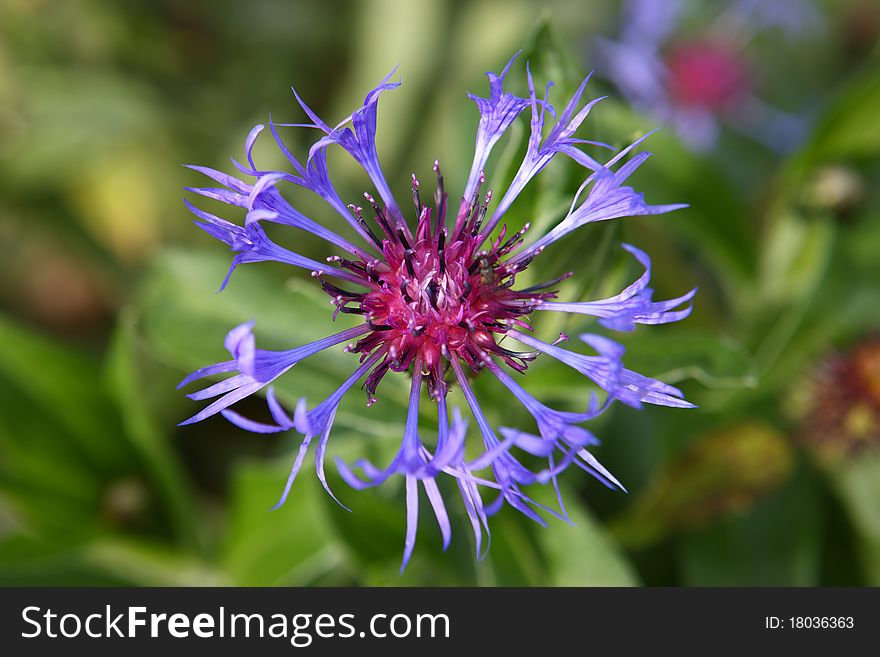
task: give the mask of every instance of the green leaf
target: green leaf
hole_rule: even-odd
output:
[[[801,376],[817,358],[823,357],[833,345],[840,345],[857,338],[880,321],[880,291],[865,262],[867,255],[857,250],[872,243],[872,230],[865,225],[849,230],[835,229],[832,234],[832,252],[822,256],[823,264],[807,276],[815,281],[804,285],[796,298],[786,303],[754,308],[748,331],[756,345],[755,352],[760,371],[761,387],[755,393],[766,396],[790,385],[792,377]],[[814,221],[826,221],[820,217]]]
[[[542,80],[553,80],[557,88],[554,93],[558,94],[558,98],[568,99],[572,90],[580,83],[585,73],[582,66],[576,63],[565,47],[565,41],[556,27],[549,11],[543,11],[525,39],[521,59],[529,64],[532,74]]]
[[[768,227],[761,255],[760,284],[756,294],[743,305],[755,324],[752,329],[760,338],[757,354],[762,370],[766,370],[785,347],[802,322],[803,314],[813,298],[830,264],[834,250],[836,233],[834,225],[824,217],[807,218],[791,210],[776,214]]]
[[[162,415],[154,406],[150,386],[166,385],[169,392],[173,389],[167,375],[162,378],[154,368],[147,376],[143,347],[136,332],[136,317],[132,308],[126,308],[120,312],[107,364],[108,388],[122,410],[122,418],[125,434],[138,453],[164,501],[167,514],[178,536],[191,546],[196,544],[197,515],[193,501],[193,494],[182,465],[176,456],[158,419]]]
[[[754,387],[757,383],[754,360],[747,350],[733,338],[677,327],[665,330],[652,327],[639,328],[630,335],[615,335],[627,348],[624,360],[626,367],[670,383],[693,379],[710,389],[735,389],[745,387]]]
[[[5,409],[0,418],[0,492],[19,521],[16,532],[30,533],[36,540],[69,546],[88,539],[104,524],[120,520],[112,495],[118,484],[136,481],[139,473],[135,453],[121,437],[122,427],[117,410],[101,383],[97,363],[73,350],[28,332],[0,317],[0,394]]]
[[[83,455],[98,467],[108,467],[123,460],[127,454],[117,440],[119,421],[112,404],[101,385],[98,366],[93,360],[16,325],[0,315],[0,374],[25,395],[28,399],[67,431]]]
[[[880,587],[880,457],[876,454],[865,454],[856,458],[835,464],[830,469],[831,478],[838,495],[843,502],[857,536],[857,543],[868,585]]]
[[[818,495],[816,483],[810,473],[801,468],[797,475],[775,494],[745,514],[730,516],[709,526],[680,535],[677,542],[683,586],[816,586],[819,581],[824,508]]]
[[[552,518],[547,528],[539,528],[537,536],[546,558],[549,577],[548,584],[552,586],[637,586],[639,581],[634,569],[624,556],[620,547],[609,533],[580,501],[574,492],[563,487],[561,492],[572,526]],[[553,504],[551,492],[546,489],[542,495],[546,504]]]
[[[267,463],[243,462],[235,472],[232,489],[227,536],[221,558],[224,568],[236,584],[247,586],[281,585],[302,586],[339,567],[344,557],[344,551],[326,518],[320,496],[325,495],[314,473],[306,462],[285,504],[276,509],[271,509],[279,499],[295,456],[294,450],[282,461]]]
[[[72,547],[70,543],[48,543],[42,539],[28,534],[17,533],[0,537],[0,586],[108,586],[131,585],[132,581],[126,577],[105,571],[100,564],[86,563],[78,551],[78,544]]]
[[[796,302],[806,297],[814,292],[827,268],[835,240],[835,231],[833,223],[823,218],[808,219],[790,211],[777,216],[770,225],[763,243],[760,279],[761,283],[760,296],[754,301],[758,307]]]
[[[90,71],[80,69],[74,77],[68,70],[31,66],[20,73],[32,83],[27,86],[28,94],[22,101],[22,110],[28,123],[42,126],[38,138],[10,142],[11,149],[3,153],[0,164],[17,185],[30,185],[44,189],[47,183],[56,184],[60,181],[70,181],[80,172],[83,166],[103,154],[119,150],[119,142],[137,135],[151,134],[154,140],[161,140],[160,103],[151,87],[139,83],[136,76]]]
[[[511,508],[506,507],[488,520],[491,533],[491,548],[486,558],[476,564],[478,581],[483,585],[498,586],[546,586],[549,582],[548,568],[535,532],[543,529]]]
[[[861,73],[854,77],[836,97],[835,102],[826,114],[805,151],[803,160],[811,165],[824,161],[852,157],[865,157],[874,155],[880,151],[880,116],[877,111],[880,101],[880,73],[875,60],[866,64]]]
[[[741,513],[754,506],[759,499],[775,489],[789,477],[793,464],[793,453],[787,439],[770,426],[754,422],[741,424],[700,437],[661,470],[653,478],[612,526],[614,534],[628,546],[640,548],[664,539],[676,531],[701,527],[735,512]]]
[[[119,578],[129,585],[140,586],[222,586],[231,584],[227,578],[209,564],[186,553],[142,541],[113,537],[102,537],[85,545],[72,555],[72,559],[91,566],[105,575]]]

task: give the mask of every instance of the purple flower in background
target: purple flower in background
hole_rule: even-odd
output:
[[[755,93],[755,76],[746,52],[749,41],[761,31],[776,30],[792,36],[814,31],[820,22],[816,9],[806,0],[739,0],[721,5],[693,0],[628,0],[624,6],[619,39],[600,41],[598,55],[602,71],[635,107],[663,123],[671,124],[683,141],[695,151],[706,151],[715,144],[720,121],[774,150],[783,152],[791,149],[805,132],[804,120],[766,104]]]
[[[193,167],[222,186],[190,190],[245,210],[241,226],[188,205],[203,229],[235,251],[232,267],[270,259],[308,270],[332,300],[335,318],[340,312],[360,318],[357,326],[314,342],[283,351],[257,349],[251,322],[230,330],[225,345],[232,359],[192,372],[180,386],[221,373],[230,376],[188,396],[213,402],[182,424],[198,422],[218,413],[247,431],[270,433],[292,430],[304,436],[279,503],[284,502],[314,440],[317,475],[328,491],[324,460],[336,412],[344,396],[359,382],[369,406],[377,401],[382,380],[391,373],[410,379],[409,405],[399,451],[389,465],[381,467],[364,460],[336,464],[343,480],[356,489],[376,486],[397,475],[405,479],[407,527],[403,566],[409,561],[415,543],[421,485],[448,545],[451,523],[437,481],[442,476],[455,481],[475,536],[478,557],[489,528],[487,517],[507,504],[543,524],[542,511],[567,519],[561,498],[558,511],[536,503],[524,490],[529,485],[551,483],[556,488],[557,475],[573,463],[610,487],[623,488],[589,451],[598,439],[583,426],[617,400],[636,408],[645,403],[690,408],[678,389],[624,368],[622,347],[608,338],[587,333],[578,337],[591,353],[561,347],[567,336],[547,342],[534,338],[528,315],[545,311],[592,315],[607,329],[630,331],[637,324],[659,324],[687,318],[693,291],[669,301],[654,301],[649,285],[651,264],[647,255],[633,246],[624,246],[643,266],[645,272],[621,293],[603,300],[558,302],[553,288],[572,272],[523,288],[516,280],[535,258],[565,235],[587,224],[629,216],[661,214],[683,206],[649,204],[626,181],[650,154],[637,151],[641,139],[601,162],[581,149],[598,143],[573,137],[597,101],[581,102],[587,79],[558,115],[546,97],[538,98],[529,72],[527,99],[504,90],[504,80],[516,56],[499,75],[489,72],[489,98],[471,96],[480,112],[474,159],[460,203],[450,207],[439,163],[433,165],[437,185],[430,205],[423,202],[420,183],[413,174],[411,185],[415,222],[408,221],[394,197],[380,167],[375,138],[379,95],[398,86],[387,78],[367,95],[363,105],[334,127],[324,122],[296,95],[312,126],[323,134],[301,162],[284,144],[275,123],[269,130],[293,171],[259,170],[251,156],[261,125],[246,138],[246,165],[237,163],[238,178],[206,167]],[[500,221],[522,190],[560,152],[584,167],[586,195],[543,236],[530,237],[528,224],[511,235]],[[316,404],[302,398],[292,412],[281,407],[270,384],[306,358],[341,345],[352,357],[351,372],[330,396]],[[585,393],[582,412],[557,411],[536,400],[509,372],[523,373],[542,354],[578,371],[602,390],[604,399]],[[490,212],[491,191],[483,192],[485,166],[496,142],[526,109],[530,110],[531,134],[523,161],[498,205]],[[534,428],[494,427],[483,412],[470,381],[484,370],[506,388],[534,419]],[[329,179],[326,151],[339,146],[368,174],[378,198],[364,194],[369,209],[344,204]],[[299,212],[279,193],[281,183],[291,183],[317,194],[346,222],[362,243],[356,244]],[[320,236],[334,252],[319,263],[281,247],[269,239],[261,226],[267,221]],[[231,409],[231,405],[264,388],[272,423],[254,421]],[[464,420],[462,409],[448,407],[448,394],[457,385],[474,422]],[[420,412],[427,404],[437,410],[436,430],[420,427]]]

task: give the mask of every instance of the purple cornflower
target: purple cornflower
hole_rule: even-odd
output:
[[[714,4],[689,0],[629,0],[624,6],[621,32],[618,39],[599,42],[600,68],[634,107],[647,113],[657,121],[670,124],[685,143],[695,151],[707,151],[716,143],[720,122],[724,123],[774,150],[785,151],[795,145],[804,132],[803,120],[767,104],[755,92],[755,71],[745,52],[749,41],[760,32],[776,28],[792,36],[814,30],[820,22],[815,8],[806,0],[736,0],[720,8]],[[703,29],[696,30],[686,24],[691,17]]]
[[[581,424],[601,414],[615,399],[637,408],[644,403],[691,408],[678,389],[622,367],[623,348],[608,338],[586,333],[578,337],[591,352],[584,354],[558,346],[567,336],[546,343],[533,336],[528,316],[543,311],[591,315],[610,330],[632,330],[635,324],[660,324],[686,318],[694,291],[669,301],[653,301],[649,284],[651,263],[645,252],[625,244],[645,272],[621,293],[599,301],[557,302],[552,288],[572,272],[527,288],[517,288],[516,279],[540,253],[568,233],[587,224],[629,216],[661,214],[683,206],[650,204],[625,182],[650,154],[636,151],[641,139],[601,163],[580,149],[587,141],[573,136],[597,101],[582,102],[586,79],[558,116],[546,98],[538,98],[529,72],[529,98],[520,98],[502,86],[516,55],[499,75],[489,73],[489,98],[472,97],[480,113],[473,164],[459,205],[451,213],[439,163],[435,161],[436,188],[431,205],[423,203],[415,176],[410,180],[416,224],[409,223],[393,196],[380,167],[375,140],[377,103],[382,92],[399,86],[387,78],[367,95],[363,105],[333,128],[324,122],[296,95],[311,124],[325,135],[311,146],[304,164],[285,146],[274,123],[268,127],[293,172],[260,170],[252,159],[252,147],[264,126],[256,126],[246,140],[246,165],[237,163],[239,178],[204,167],[193,167],[222,186],[189,190],[245,210],[243,227],[187,204],[201,228],[236,251],[232,266],[271,259],[307,270],[329,295],[336,312],[360,316],[361,324],[315,342],[282,352],[256,349],[252,322],[230,330],[225,345],[232,359],[195,371],[180,386],[217,374],[232,375],[188,396],[195,400],[215,400],[182,424],[194,423],[218,413],[245,430],[262,433],[294,430],[304,436],[279,503],[284,502],[314,439],[317,475],[329,493],[323,464],[335,415],[343,396],[361,380],[369,406],[376,402],[380,383],[390,371],[410,378],[409,406],[399,452],[386,468],[362,460],[350,465],[336,461],[342,479],[356,489],[375,486],[398,474],[405,479],[407,527],[403,566],[408,562],[415,542],[421,484],[448,545],[452,533],[449,517],[436,480],[443,474],[456,482],[481,556],[483,535],[489,536],[487,517],[507,503],[542,524],[538,509],[566,519],[561,499],[558,512],[534,502],[524,491],[525,485],[553,483],[565,468],[574,463],[610,487],[624,488],[588,451],[599,440]],[[560,152],[586,168],[585,196],[543,236],[527,240],[529,225],[510,235],[500,221],[527,184]],[[291,415],[277,400],[269,384],[306,358],[339,344],[354,357],[351,373],[333,394],[312,407],[302,398]],[[523,373],[541,353],[576,370],[605,392],[603,402],[595,395],[586,395],[583,412],[556,411],[535,399],[509,372]],[[491,190],[483,194],[485,165],[496,142],[527,107],[531,112],[531,135],[521,167],[495,209],[490,211]],[[470,380],[486,370],[534,417],[534,430],[491,426],[473,391]],[[330,180],[326,164],[327,149],[338,147],[348,152],[366,171],[379,198],[364,194],[370,209],[344,204]],[[363,243],[355,244],[299,212],[277,190],[281,182],[293,183],[318,195],[346,221]],[[321,264],[272,243],[261,223],[273,222],[319,235],[337,252]],[[230,409],[233,404],[265,387],[272,423],[255,422]],[[451,386],[459,386],[477,428],[479,451],[467,440],[468,422],[446,403]],[[418,422],[425,396],[437,411],[437,431],[427,439]],[[523,461],[525,456],[547,464],[531,470]],[[528,348],[515,351],[511,340]]]

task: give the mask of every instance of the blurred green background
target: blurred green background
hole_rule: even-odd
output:
[[[411,170],[429,180],[434,157],[440,157],[450,190],[462,189],[470,161],[478,113],[464,93],[486,94],[484,71],[497,70],[521,47],[540,83],[552,77],[556,104],[593,68],[596,37],[620,32],[619,3],[497,0],[425,2],[387,0],[304,2],[223,0],[130,2],[0,0],[0,576],[0,585],[880,585],[880,68],[877,50],[880,15],[871,1],[816,2],[823,26],[800,39],[757,39],[748,47],[763,99],[812,122],[798,149],[783,157],[727,130],[713,151],[695,156],[667,129],[650,138],[652,157],[633,181],[653,203],[687,202],[691,208],[662,217],[630,219],[583,229],[558,246],[548,278],[576,265],[578,273],[562,292],[588,298],[618,290],[637,273],[617,244],[628,241],[652,254],[657,299],[700,287],[693,316],[680,324],[641,328],[624,337],[628,367],[681,386],[698,411],[617,408],[592,427],[604,442],[596,455],[631,491],[613,493],[573,467],[561,480],[574,527],[553,520],[545,530],[508,509],[493,518],[490,556],[475,562],[471,532],[453,495],[454,542],[445,555],[430,518],[423,516],[413,562],[399,575],[405,522],[401,485],[356,493],[331,476],[331,483],[353,514],[336,507],[306,466],[285,506],[273,512],[298,442],[295,435],[258,436],[236,429],[217,416],[196,426],[175,427],[198,408],[173,387],[191,369],[224,359],[223,335],[239,322],[254,318],[260,347],[285,349],[327,334],[332,326],[326,299],[306,277],[271,265],[243,265],[222,294],[215,293],[232,256],[192,225],[180,188],[204,183],[184,162],[231,170],[228,157],[242,158],[244,136],[259,121],[303,121],[289,89],[291,84],[330,124],[349,113],[396,63],[404,86],[383,96],[379,112],[379,152],[391,186],[405,199]],[[400,438],[406,387],[389,375],[380,390],[383,402],[366,412],[360,397],[341,408],[330,451],[347,459],[365,455],[384,463]],[[516,203],[510,222],[548,222],[565,211],[584,174],[563,161],[550,167]],[[628,108],[607,81],[596,77],[588,94],[612,94],[590,116],[580,134],[621,146],[656,125]],[[344,354],[331,354],[283,378],[278,390],[287,404],[304,394],[315,404],[351,369]],[[587,391],[570,370],[538,361],[525,379],[531,393],[559,407],[579,407]],[[500,191],[523,150],[525,124],[498,147],[490,183]],[[330,158],[334,180],[346,201],[356,199],[368,183],[344,157]],[[476,386],[491,420],[518,413],[495,385],[479,379]],[[587,322],[554,317],[537,325],[540,334],[585,329]],[[288,143],[302,154],[315,134],[289,128]],[[267,142],[256,149],[264,169],[284,164]],[[330,214],[304,196],[302,207],[320,221]],[[522,61],[509,78],[515,91],[525,91]],[[299,247],[316,258],[325,254],[316,243]],[[243,409],[261,413],[258,399]]]

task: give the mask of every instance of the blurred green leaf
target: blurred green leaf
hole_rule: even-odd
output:
[[[120,439],[121,425],[116,409],[101,384],[97,364],[79,353],[26,331],[5,319],[0,319],[0,393],[4,407],[0,420],[0,487],[24,531],[41,540],[69,547],[91,536],[112,515],[107,494],[115,482],[137,471],[133,451]]]
[[[476,564],[478,581],[483,585],[496,586],[548,586],[549,575],[547,563],[541,552],[541,547],[534,530],[543,530],[516,511],[510,508],[505,508],[490,519],[491,539],[491,548],[486,558]],[[549,522],[560,522],[552,518]]]
[[[142,138],[156,143],[162,139],[159,117],[159,100],[152,89],[130,76],[80,69],[75,77],[61,68],[36,67],[17,71],[27,82],[28,94],[21,98],[21,118],[38,138],[17,140],[6,139],[0,152],[0,164],[16,185],[39,186],[44,189],[47,182],[68,181],[75,177],[86,162],[117,148],[121,141]]]
[[[734,515],[704,528],[679,535],[676,541],[683,586],[816,586],[819,581],[819,566],[822,548],[821,541],[825,509],[813,476],[800,467],[797,474],[781,489],[744,515]]]
[[[801,166],[813,166],[824,161],[853,157],[867,157],[880,152],[880,116],[876,110],[880,105],[880,72],[874,59],[836,95],[834,102],[817,128],[803,155]]]
[[[822,218],[808,219],[790,211],[776,218],[769,227],[768,234],[763,241],[761,271],[759,278],[761,285],[761,294],[754,302],[759,305],[797,302],[813,293],[826,271],[835,241],[835,228],[831,221]]]
[[[862,218],[859,225],[846,232],[842,237],[844,251],[843,256],[847,262],[859,271],[870,272],[873,278],[880,277],[880,258],[877,258],[877,253],[880,253],[880,212],[872,211]]]
[[[77,542],[92,533],[99,522],[95,509],[100,505],[102,493],[102,477],[77,450],[74,441],[57,425],[48,420],[43,409],[32,405],[15,390],[4,386],[0,380],[0,394],[9,408],[16,408],[16,413],[6,413],[0,417],[0,487],[3,504],[15,532],[28,532],[45,540],[62,542],[66,545]]]
[[[748,330],[757,344],[756,357],[761,367],[761,385],[754,395],[766,397],[789,385],[793,378],[802,376],[811,363],[823,357],[835,346],[857,338],[872,327],[880,324],[880,292],[860,257],[866,257],[858,251],[871,242],[873,226],[865,224],[853,230],[835,230],[831,253],[826,255],[821,274],[814,285],[807,286],[799,299],[790,302],[784,307],[777,306],[756,309],[756,315],[749,318],[753,323]]]
[[[576,62],[568,51],[565,42],[558,29],[549,10],[545,10],[540,15],[537,21],[523,41],[521,59],[529,64],[532,74],[540,80],[552,80],[558,86],[554,92],[558,98],[569,98],[573,89],[580,83],[586,73],[582,65]]]
[[[120,313],[107,364],[108,391],[114,396],[122,411],[122,420],[126,435],[138,453],[164,499],[166,511],[177,534],[192,546],[196,544],[198,527],[193,495],[182,466],[170,446],[166,435],[158,421],[156,409],[152,407],[149,386],[167,382],[153,371],[151,378],[146,380],[139,337],[136,333],[136,318],[132,308],[127,308]]]
[[[757,500],[779,486],[790,474],[793,464],[793,453],[785,437],[767,424],[750,423],[738,425],[703,437],[693,443],[658,473],[653,479],[632,501],[631,505],[612,524],[613,534],[628,546],[641,547],[664,539],[678,530],[704,526],[734,512],[743,512],[756,504]]]
[[[108,467],[125,459],[127,452],[117,439],[119,423],[118,417],[100,382],[99,369],[95,362],[72,350],[38,336],[0,315],[0,374],[68,432],[84,455],[97,467]]]
[[[573,525],[551,519],[548,527],[538,529],[538,538],[546,556],[549,577],[546,583],[552,586],[635,586],[639,584],[639,579],[633,567],[627,560],[613,537],[606,529],[580,501],[574,492],[563,487],[561,490],[566,509]],[[543,491],[544,503],[553,505],[551,491]]]
[[[757,320],[751,330],[757,339],[756,358],[762,373],[768,371],[790,344],[797,332],[803,328],[804,315],[813,301],[830,263],[835,243],[835,232],[833,224],[824,218],[807,219],[794,213],[783,213],[772,221],[762,254],[762,269],[759,292],[754,299],[747,302],[753,307],[752,314]]]
[[[838,494],[843,502],[857,536],[857,543],[868,585],[880,587],[880,455],[868,453],[855,458],[837,463],[830,468],[831,479]]]
[[[235,584],[249,586],[283,585],[290,586],[304,586],[342,564],[344,551],[325,516],[319,496],[325,495],[316,477],[306,463],[284,505],[273,511],[272,506],[278,501],[295,456],[295,449],[282,462],[264,463],[244,462],[236,469],[231,494],[229,524],[221,561]]]
[[[626,366],[643,374],[658,378],[669,383],[676,383],[690,378],[711,389],[735,389],[745,387],[754,387],[757,383],[754,359],[742,345],[732,338],[710,333],[675,327],[674,331],[637,329],[632,335],[618,336],[627,348],[624,360]]]
[[[4,320],[0,324],[2,336],[0,394],[11,411],[0,417],[0,441],[3,457],[0,466],[0,508],[8,504],[15,529],[10,538],[0,529],[3,556],[0,561],[10,567],[0,577],[10,582],[36,583],[77,582],[132,582],[123,575],[102,570],[100,564],[87,564],[84,554],[97,542],[116,532],[141,532],[153,522],[150,492],[143,484],[136,452],[121,438],[126,432],[112,397],[107,394],[96,362],[72,350],[27,333]]]
[[[226,576],[209,564],[186,553],[140,540],[134,540],[115,537],[102,537],[85,545],[74,555],[75,559],[91,566],[108,576],[118,577],[130,586],[222,586],[230,584]]]
[[[76,548],[67,543],[48,543],[44,538],[22,533],[18,533],[5,537],[0,534],[0,586],[83,586],[132,585],[131,580],[117,572],[113,573],[107,571],[99,564],[87,561]]]

